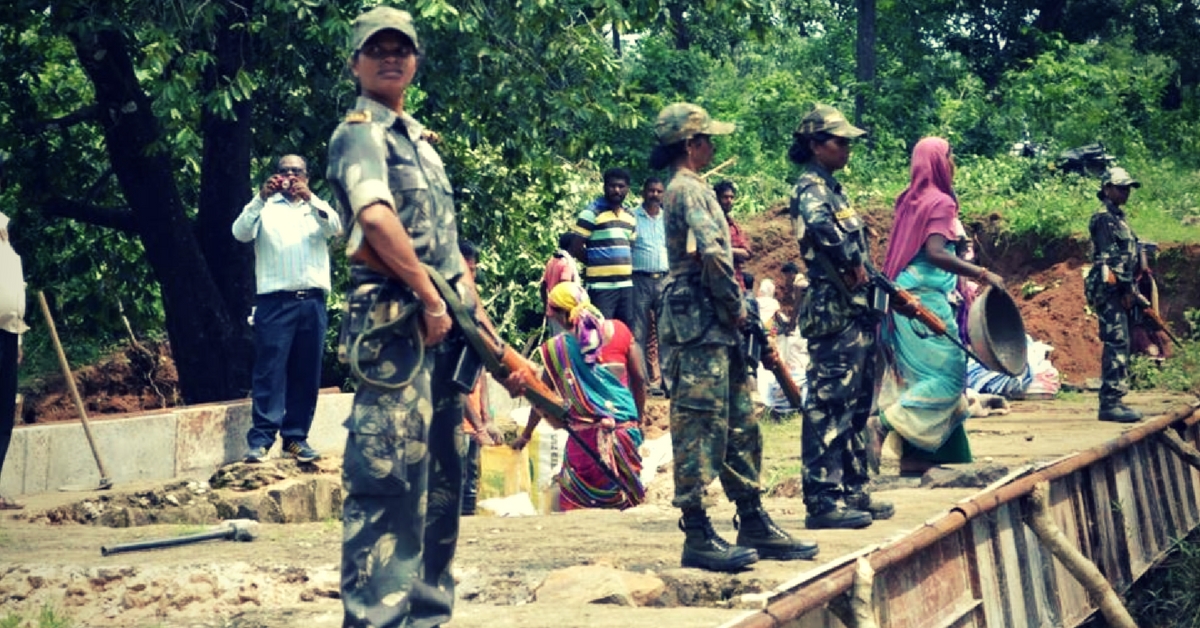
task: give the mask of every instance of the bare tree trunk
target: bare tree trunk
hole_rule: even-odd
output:
[[[874,92],[876,76],[876,32],[875,28],[876,16],[876,0],[856,0],[857,14],[856,58],[856,76],[858,83],[855,96],[855,106],[854,119],[857,126],[863,126],[870,104],[867,97]]]
[[[240,387],[230,367],[230,357],[236,354],[240,342],[186,212],[174,178],[175,170],[169,154],[163,152],[163,137],[149,99],[138,82],[124,36],[117,30],[69,33],[78,58],[94,86],[109,158],[126,201],[135,216],[136,228],[162,291],[166,324],[185,400],[190,403],[229,399],[237,394]],[[245,186],[244,177],[236,187]]]
[[[204,139],[196,231],[201,248],[230,318],[231,331],[236,341],[229,347],[234,353],[228,357],[229,378],[239,387],[234,391],[237,397],[249,389],[253,359],[253,336],[247,320],[255,296],[254,254],[252,245],[238,242],[231,236],[231,225],[254,192],[249,184],[252,150],[252,101],[244,100],[233,103],[234,117],[224,118],[206,110],[202,113],[201,132]],[[248,20],[254,11],[254,2],[243,0],[238,10],[231,8],[222,15],[222,23],[215,30],[215,63],[204,77],[203,91],[207,93],[229,85],[241,69],[253,63],[254,50],[250,40]]]
[[[675,37],[675,46],[676,50],[688,50],[690,47],[690,37],[685,18],[685,11],[686,5],[684,0],[672,0],[668,6],[668,10],[670,21]]]
[[[615,19],[612,23],[612,35],[614,52],[617,57],[621,57],[621,44],[620,33],[618,24]]]

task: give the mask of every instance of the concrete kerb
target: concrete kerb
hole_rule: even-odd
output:
[[[220,466],[242,459],[246,451],[245,435],[251,424],[249,399],[128,415],[109,419],[91,417],[92,430],[116,487],[129,482],[193,478],[206,479]],[[99,483],[99,473],[80,424],[72,422],[58,424],[19,426],[15,429],[0,479],[0,493],[8,496],[52,492],[66,484],[95,485]],[[343,423],[349,413],[353,395],[345,393],[320,394],[308,443],[324,454],[341,456],[347,436]],[[271,455],[278,455],[281,446],[278,440]]]

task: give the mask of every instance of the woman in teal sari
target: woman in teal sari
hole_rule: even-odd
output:
[[[963,423],[969,415],[966,390],[966,355],[947,338],[934,334],[921,323],[893,312],[883,323],[882,337],[889,354],[889,375],[896,385],[896,399],[880,398],[882,429],[896,432],[903,441],[900,461],[901,473],[920,473],[937,464],[969,462],[973,460]],[[943,138],[923,138],[913,150],[910,185],[897,199],[894,226],[883,271],[888,278],[920,299],[921,304],[946,323],[951,334],[959,335],[955,300],[961,278],[970,278],[1004,290],[1004,280],[997,274],[959,258],[957,253],[964,245],[957,230],[959,207],[952,185],[955,166],[949,144]]]
[[[542,378],[560,394],[569,407],[566,419],[574,435],[568,439],[562,470],[558,478],[560,510],[583,508],[626,508],[638,505],[644,498],[644,488],[640,482],[641,458],[638,449],[643,441],[638,406],[632,393],[599,360],[600,350],[606,340],[604,318],[591,304],[583,287],[575,282],[563,282],[556,285],[547,296],[551,316],[567,330],[547,340],[541,348],[545,369]],[[522,435],[512,444],[517,450],[525,446],[540,419],[536,412],[530,418]]]

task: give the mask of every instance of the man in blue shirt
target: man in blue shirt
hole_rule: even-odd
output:
[[[661,179],[651,177],[644,182],[642,191],[643,203],[635,211],[637,239],[632,243],[633,293],[633,320],[631,328],[635,340],[642,349],[645,362],[643,372],[647,374],[651,394],[659,397],[664,389],[662,385],[655,311],[669,269],[668,265],[664,223],[661,207],[665,188]]]
[[[306,443],[315,410],[320,381],[327,317],[325,297],[331,287],[327,240],[342,233],[341,219],[328,203],[313,195],[309,189],[306,161],[295,154],[280,158],[277,169],[233,223],[232,234],[238,241],[255,244],[257,294],[253,319],[256,355],[252,383],[252,426],[247,435],[247,462],[262,462],[275,440],[277,431],[282,437],[284,452],[302,462],[312,462],[320,455]]]

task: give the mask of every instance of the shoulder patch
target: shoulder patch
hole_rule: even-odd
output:
[[[372,118],[370,111],[364,110],[354,110],[347,113],[344,121],[348,123],[361,123],[370,122]]]
[[[430,144],[436,145],[436,144],[440,143],[441,139],[439,134],[431,130],[426,129],[422,131],[420,138]]]

